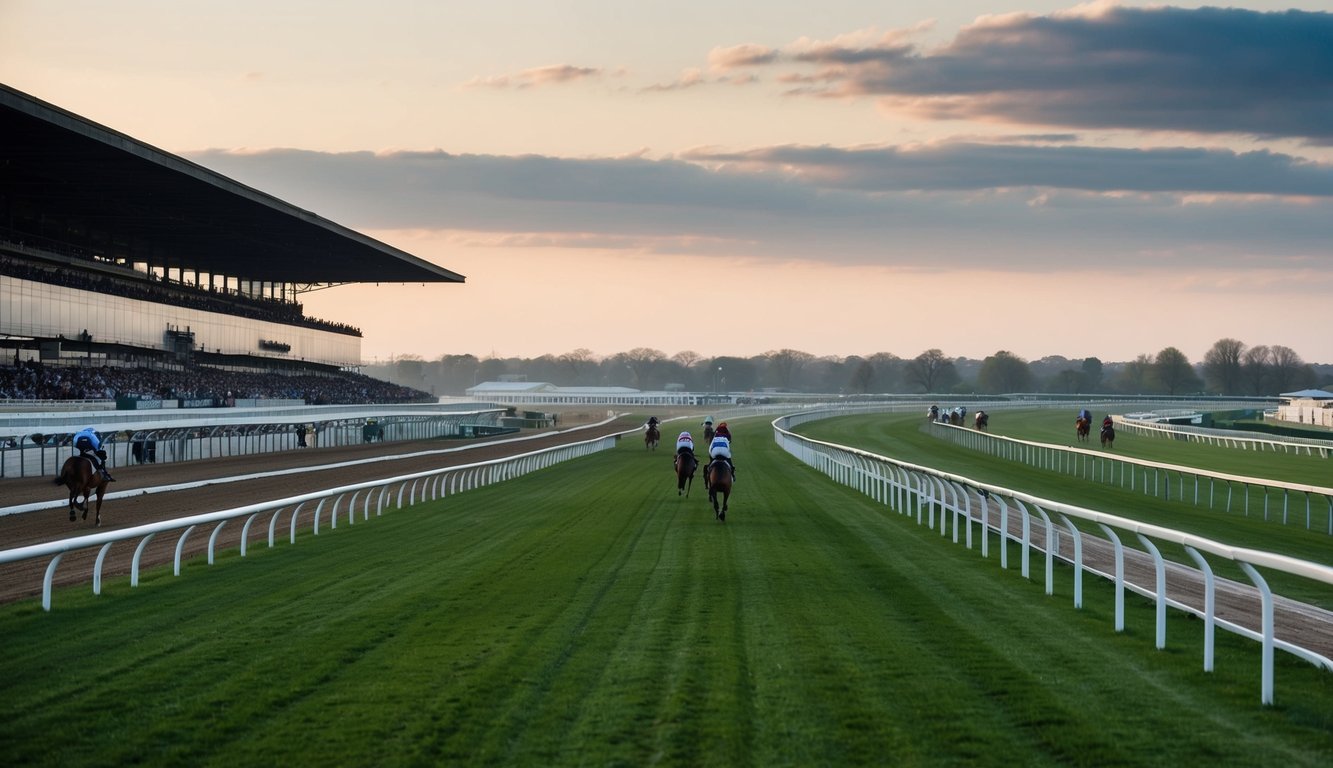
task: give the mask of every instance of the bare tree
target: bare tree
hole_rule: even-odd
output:
[[[909,381],[918,385],[924,393],[933,393],[957,383],[958,375],[952,360],[946,357],[940,349],[930,349],[913,358],[906,366],[906,376]]]
[[[623,354],[623,360],[633,373],[638,388],[647,389],[652,381],[652,375],[660,362],[666,360],[665,353],[656,349],[644,347],[638,347]]]
[[[852,369],[848,385],[851,392],[857,394],[865,394],[869,392],[875,378],[875,368],[870,361],[857,357],[849,357],[845,362],[846,367]]]
[[[1258,345],[1245,350],[1242,356],[1241,371],[1245,386],[1250,395],[1262,395],[1275,390],[1270,384],[1271,374],[1271,350],[1265,345]]]
[[[558,356],[560,360],[569,369],[573,384],[583,384],[590,383],[587,379],[592,371],[596,369],[597,365],[595,356],[591,350],[584,348],[579,348]]]
[[[779,387],[783,389],[791,389],[796,374],[806,365],[815,359],[814,355],[801,351],[783,348],[785,349],[766,352],[762,357],[766,359],[770,368]]]
[[[1141,354],[1133,360],[1127,363],[1121,368],[1118,378],[1120,392],[1128,394],[1139,394],[1146,393],[1149,387],[1149,381],[1153,363],[1153,357],[1147,354]]]
[[[869,362],[874,366],[875,376],[874,386],[878,392],[896,392],[900,386],[906,362],[894,354],[881,352],[868,357]]]
[[[1270,371],[1274,390],[1273,395],[1297,389],[1304,385],[1308,386],[1313,376],[1313,372],[1296,352],[1288,347],[1275,345],[1270,348],[1271,352],[1271,367]]]
[[[980,391],[991,394],[1024,392],[1032,390],[1032,375],[1026,361],[1010,352],[1002,350],[985,359],[978,374],[978,386]]]
[[[1176,347],[1167,347],[1160,351],[1152,364],[1152,376],[1167,394],[1173,395],[1198,390],[1200,382],[1187,357]]]
[[[1225,395],[1240,394],[1242,390],[1242,359],[1245,347],[1243,342],[1229,337],[1217,340],[1205,355],[1203,362],[1203,372],[1208,386],[1216,393]]]
[[[683,350],[672,356],[671,359],[685,368],[692,368],[695,364],[703,359],[700,354],[692,350]]]

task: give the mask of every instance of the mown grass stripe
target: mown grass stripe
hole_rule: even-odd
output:
[[[103,598],[62,590],[50,615],[26,603],[0,607],[0,681],[0,743],[16,765],[148,764],[497,765],[958,765],[1155,765],[1183,763],[1321,765],[1333,754],[1333,677],[1286,658],[1278,663],[1278,707],[1259,708],[1257,651],[1249,641],[1221,639],[1217,674],[1199,671],[1198,622],[1172,617],[1167,652],[1153,651],[1147,604],[1132,599],[1128,633],[1111,632],[1109,586],[1088,584],[1086,610],[1071,609],[1065,572],[1052,599],[1035,584],[795,462],[769,443],[766,422],[736,428],[743,468],[727,524],[716,523],[702,496],[676,497],[667,452],[647,453],[637,444],[404,511],[207,567],[192,562],[181,579],[154,571],[137,590],[112,582]]]

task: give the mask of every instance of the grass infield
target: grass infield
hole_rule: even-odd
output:
[[[191,562],[179,579],[162,570],[145,575],[138,589],[113,579],[98,598],[86,587],[60,592],[49,615],[34,600],[0,607],[0,751],[8,765],[851,765],[1328,765],[1333,759],[1333,676],[1279,654],[1275,707],[1260,707],[1258,647],[1220,632],[1216,673],[1201,672],[1200,623],[1172,615],[1166,651],[1153,651],[1151,606],[1130,596],[1125,634],[1113,633],[1111,587],[1088,579],[1083,611],[1072,609],[1066,577],[1053,595],[925,528],[805,468],[773,446],[766,418],[735,425],[739,476],[727,524],[716,523],[698,484],[689,500],[676,497],[669,450],[647,452],[640,441],[496,486],[310,536],[242,559],[232,552],[213,567]]]

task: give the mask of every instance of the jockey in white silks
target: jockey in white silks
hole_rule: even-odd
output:
[[[731,451],[729,437],[722,434],[716,434],[710,444],[708,450],[710,459],[721,459],[725,460],[731,472],[734,481],[736,473]]]

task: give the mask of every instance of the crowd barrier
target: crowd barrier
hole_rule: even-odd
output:
[[[73,432],[90,425],[102,434],[110,468],[146,463],[166,463],[287,451],[310,447],[332,447],[364,443],[463,437],[468,426],[497,426],[506,409],[493,407],[462,408],[432,405],[335,406],[303,406],[245,409],[224,408],[166,412],[115,411],[73,416],[67,414],[0,424],[0,478],[31,477],[54,477],[64,460],[75,453],[68,441]]]

